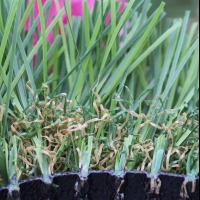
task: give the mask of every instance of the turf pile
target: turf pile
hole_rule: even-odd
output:
[[[4,165],[1,165],[1,181],[4,185],[12,179],[15,187],[19,179],[26,179],[32,177],[43,176],[44,183],[52,183],[50,178],[54,173],[63,172],[80,172],[81,177],[86,178],[88,174],[88,170],[115,170],[114,175],[122,175],[124,170],[134,170],[150,172],[150,177],[156,178],[160,171],[178,174],[187,174],[189,181],[194,181],[199,172],[199,160],[198,155],[199,151],[198,147],[199,143],[198,132],[198,113],[187,113],[177,109],[163,111],[155,114],[158,116],[166,116],[166,120],[161,123],[157,124],[152,120],[151,112],[158,102],[154,102],[150,107],[150,114],[137,113],[130,109],[125,108],[118,95],[115,100],[116,104],[115,109],[107,109],[102,105],[100,96],[95,91],[95,87],[92,91],[94,99],[93,107],[83,106],[74,106],[72,101],[67,99],[67,94],[63,93],[52,98],[48,97],[49,89],[45,83],[39,93],[33,93],[34,97],[29,106],[21,114],[16,106],[13,112],[13,116],[8,118],[12,121],[8,135],[10,138],[9,145],[4,138],[2,142],[1,158]],[[40,94],[45,94],[44,101],[39,101]],[[148,136],[154,134],[153,139]],[[151,133],[146,131],[149,129],[153,132]],[[27,87],[33,92],[31,88],[27,85]]]
[[[112,174],[118,177],[123,175],[124,170],[135,170],[148,172],[151,180],[151,189],[155,192],[159,185],[158,178],[160,171],[186,175],[186,179],[194,183],[195,177],[199,175],[199,123],[198,92],[199,86],[198,73],[199,69],[198,58],[199,50],[198,46],[199,38],[196,32],[199,23],[191,24],[191,30],[187,29],[190,14],[187,10],[184,19],[164,19],[164,2],[152,14],[148,13],[151,4],[150,0],[141,0],[138,4],[133,0],[128,1],[123,11],[119,13],[120,3],[113,0],[96,1],[92,12],[88,8],[88,1],[83,2],[83,18],[71,17],[71,9],[68,3],[63,8],[59,8],[58,0],[55,0],[57,14],[46,29],[51,1],[47,1],[42,8],[42,1],[38,0],[39,14],[33,21],[33,14],[34,0],[29,2],[17,0],[10,1],[2,0],[0,4],[0,129],[0,186],[10,184],[9,190],[11,197],[13,191],[19,191],[18,181],[41,176],[45,184],[52,185],[52,174],[60,172],[79,172],[82,179],[87,179],[89,170],[114,170]],[[46,37],[52,30],[54,34],[54,39],[51,45],[46,41]],[[30,27],[28,31],[24,31],[24,25],[28,15],[30,19]],[[64,12],[68,18],[68,24],[62,24],[62,16]],[[41,26],[37,26],[40,20]]]

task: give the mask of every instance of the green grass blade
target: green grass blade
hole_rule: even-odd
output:
[[[127,57],[116,70],[113,74],[109,79],[104,87],[100,93],[101,97],[104,93],[105,94],[102,99],[102,101],[107,97],[110,92],[114,89],[119,82],[124,73],[125,70],[127,69],[131,62],[132,61],[135,59],[138,54],[138,53],[144,45],[152,30],[155,25],[156,24],[159,17],[165,4],[163,2],[158,9],[156,13],[151,22],[147,28],[145,32],[137,44],[132,52],[127,55]]]

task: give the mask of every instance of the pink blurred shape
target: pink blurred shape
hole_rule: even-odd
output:
[[[119,12],[122,12],[125,6],[126,0],[116,0],[116,2],[121,2],[120,9],[119,7]],[[107,18],[106,16],[105,24],[107,25],[109,22],[111,18],[112,14],[113,13],[109,12]]]
[[[71,0],[71,8],[72,16],[82,16],[82,10],[83,0]],[[46,26],[48,27],[52,21],[53,19],[53,17],[57,15],[57,11],[56,7],[55,0],[52,0],[52,2],[50,6],[49,16],[48,17]],[[37,0],[35,0],[33,8],[33,16],[34,20],[36,19],[39,14],[39,12]],[[24,30],[29,30],[30,22],[30,16],[28,16],[24,26]],[[54,38],[53,35],[53,31],[52,31],[48,34],[47,39],[47,41],[51,43],[52,43]],[[91,11],[94,5],[94,1],[96,0],[88,0],[88,1],[89,10]],[[64,5],[64,1],[65,1],[67,5],[67,1],[63,0],[58,0],[58,1],[60,8],[63,8],[65,4]],[[62,17],[62,20],[64,24],[67,24],[67,17],[65,12]],[[36,34],[33,35],[34,41],[35,44],[37,42],[36,35]],[[39,21],[38,28],[40,32],[41,30],[41,26]],[[43,6],[46,2],[46,0],[41,0]],[[28,2],[29,4],[30,0]],[[45,12],[44,14],[46,14]]]
[[[72,16],[77,16],[82,17],[82,13],[83,1],[85,0],[71,0],[71,8]],[[52,0],[52,2],[50,6],[49,16],[48,17],[46,27],[48,27],[52,21],[54,16],[58,15],[57,14],[57,11],[55,1],[57,0]],[[33,18],[34,20],[38,17],[39,13],[38,5],[37,0],[35,0],[33,8]],[[123,11],[123,8],[124,10],[126,0],[116,0],[116,2],[121,2],[121,5],[119,9],[119,12]],[[52,43],[54,39],[53,32],[52,30],[48,35],[47,37],[47,41],[51,43]],[[30,22],[30,16],[28,16],[24,26],[24,30],[29,30]],[[92,10],[94,6],[95,0],[87,0],[88,2],[89,9],[90,11]],[[63,8],[65,4],[69,0],[58,0],[58,1],[60,8]],[[65,12],[62,16],[62,20],[64,24],[67,24],[67,17]],[[110,12],[106,18],[105,23],[107,25],[109,23],[112,13]],[[34,46],[37,42],[37,38],[35,33],[33,36],[33,40]],[[38,28],[41,33],[41,26],[39,21],[38,26]],[[43,6],[46,2],[46,0],[41,0]],[[30,1],[31,0],[28,0],[28,4]]]

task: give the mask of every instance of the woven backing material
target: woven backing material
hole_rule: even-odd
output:
[[[199,178],[196,178],[195,184],[191,182],[185,182],[185,176],[172,174],[162,173],[155,179],[150,179],[147,172],[140,172],[132,171],[126,172],[124,176],[118,176],[112,175],[112,171],[91,171],[86,179],[79,177],[79,173],[71,173],[57,174],[52,177],[52,184],[47,184],[43,182],[41,178],[38,178],[22,181],[19,183],[20,191],[20,199],[23,200],[89,200],[187,200],[199,200]],[[9,200],[8,195],[8,188],[2,187],[0,190],[0,200]],[[188,198],[183,198],[181,197],[183,185],[186,191],[184,191]],[[153,186],[155,186],[155,190],[152,190],[152,183],[154,183]],[[159,184],[155,183],[159,182]]]

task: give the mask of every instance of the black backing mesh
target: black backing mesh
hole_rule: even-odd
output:
[[[90,171],[88,178],[81,182],[78,173],[70,173],[55,175],[53,179],[53,185],[46,184],[40,179],[35,179],[22,181],[19,185],[20,189],[20,196],[21,200],[89,200],[183,200],[180,196],[181,187],[185,179],[185,176],[163,173],[162,173],[157,177],[161,180],[161,185],[159,194],[150,193],[150,178],[148,178],[147,173],[139,172],[126,172],[124,177],[124,181],[120,188],[118,195],[117,191],[120,185],[122,178],[117,176],[113,176],[111,171]],[[194,192],[192,192],[192,182],[188,182],[186,186],[188,196],[187,200],[199,200],[199,178],[196,178],[196,187]],[[8,191],[7,187],[2,187],[4,188],[0,188],[0,200],[8,200]],[[82,185],[84,187],[79,187]]]

